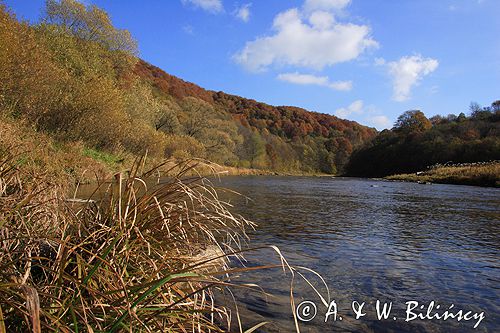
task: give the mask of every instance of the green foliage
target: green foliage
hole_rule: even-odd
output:
[[[414,110],[410,111],[407,111],[400,115],[397,120],[393,129],[393,130],[397,131],[406,132],[419,132],[427,130],[431,128],[432,124],[425,116],[420,110]]]
[[[255,168],[266,168],[267,164],[266,157],[266,143],[261,136],[258,131],[254,131],[242,128],[241,130],[244,138],[244,143],[242,148],[240,152],[241,159],[247,160],[250,167]]]
[[[429,129],[426,121],[416,122],[410,119],[413,114],[404,113],[400,118],[404,120],[411,120],[405,128],[405,122],[391,131],[386,130],[380,133],[378,137],[369,144],[356,151],[352,156],[347,169],[347,175],[378,177],[395,174],[410,173],[420,171],[431,165],[450,162],[457,163],[489,161],[500,159],[500,119],[491,107],[484,108],[474,105],[471,116],[467,117],[463,113],[458,116],[450,115],[446,117],[438,116],[431,118],[433,125]],[[413,130],[409,130],[413,126]]]
[[[135,55],[137,52],[137,45],[128,31],[115,28],[106,12],[94,5],[87,6],[75,0],[46,0],[46,22],[57,26],[74,36],[78,38],[86,41],[99,43],[109,50],[114,51],[121,51]]]
[[[112,154],[96,150],[96,149],[89,148],[85,148],[83,151],[84,156],[86,156],[94,159],[95,160],[103,162],[107,165],[113,167],[114,167],[118,164],[119,164],[122,159]]]

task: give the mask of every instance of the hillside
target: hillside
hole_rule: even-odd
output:
[[[309,172],[316,172],[335,173],[343,169],[349,157],[353,150],[374,138],[377,133],[375,129],[363,126],[353,121],[343,120],[331,115],[312,112],[301,108],[288,106],[273,106],[253,100],[225,93],[206,90],[194,84],[175,77],[144,61],[140,60],[137,64],[134,72],[144,81],[154,87],[158,96],[172,97],[181,105],[186,98],[192,97],[207,103],[216,109],[229,114],[239,127],[238,131],[243,137],[242,147],[237,153],[239,160],[238,166],[261,168],[267,168],[275,170],[299,170]]]
[[[500,101],[496,101],[486,108],[475,104],[471,104],[471,114],[467,117],[463,112],[459,115],[437,116],[427,119],[419,110],[407,111],[401,115],[392,130],[384,130],[375,139],[354,152],[346,169],[346,173],[351,176],[374,177],[383,177],[388,175],[414,173],[426,170],[433,165],[440,164],[473,163],[500,160]]]
[[[153,159],[160,160],[165,158],[184,159],[193,157],[207,159],[225,166],[300,174],[321,173],[361,176],[382,176],[419,171],[432,164],[449,162],[460,163],[500,159],[498,109],[498,102],[487,108],[476,106],[471,115],[424,118],[422,128],[405,130],[404,126],[379,133],[374,129],[330,115],[311,112],[294,106],[274,106],[222,92],[211,91],[166,73],[161,69],[138,58],[137,44],[128,31],[115,28],[106,13],[95,6],[87,7],[75,1],[49,2],[42,23],[32,25],[19,21],[4,6],[0,7],[0,119],[6,119],[10,125],[20,123],[29,131],[42,132],[59,147],[76,147],[87,156],[111,164],[116,168],[126,167],[126,162],[146,153]],[[4,142],[16,142],[4,137]]]
[[[283,106],[277,107],[220,92],[213,92],[173,76],[137,57],[137,45],[128,31],[115,28],[105,12],[94,6],[86,7],[76,1],[60,2],[49,1],[42,23],[33,25],[18,21],[5,7],[0,7],[0,82],[0,114],[7,119],[21,120],[54,139],[57,144],[65,145],[76,143],[96,152],[93,156],[109,156],[108,160],[119,161],[132,159],[147,152],[152,159],[175,158],[203,158],[230,167],[262,169],[291,173],[337,173],[343,170],[352,151],[373,138],[377,131],[352,122],[294,107]]]

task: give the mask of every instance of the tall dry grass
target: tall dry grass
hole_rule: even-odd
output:
[[[63,192],[43,179],[25,184],[23,173],[14,166],[15,156],[3,154],[0,161],[0,332],[222,332],[220,322],[230,326],[231,314],[224,308],[215,305],[212,292],[218,288],[223,289],[231,285],[230,276],[246,268],[230,268],[227,261],[230,256],[240,256],[242,244],[247,240],[245,230],[254,227],[252,223],[239,216],[231,214],[228,205],[220,200],[214,188],[201,176],[187,176],[196,168],[191,164],[177,165],[179,172],[161,183],[152,184],[145,180],[157,170],[143,171],[144,159],[136,162],[125,180],[120,175],[114,183],[103,183],[104,193],[97,201],[66,200]]]

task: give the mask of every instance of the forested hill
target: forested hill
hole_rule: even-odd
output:
[[[137,44],[128,31],[114,27],[107,13],[94,5],[86,6],[77,1],[62,1],[48,0],[42,19],[37,25],[20,22],[0,2],[0,118],[16,122],[20,120],[36,131],[45,133],[53,138],[57,144],[83,146],[95,156],[106,154],[118,161],[146,153],[152,158],[204,158],[223,165],[297,173],[337,173],[343,170],[352,151],[373,138],[377,131],[352,122],[292,107],[276,107],[220,92],[209,91],[168,74],[156,67],[138,59]]]
[[[354,152],[346,169],[346,173],[351,176],[378,177],[396,174],[412,173],[425,170],[430,166],[437,164],[449,164],[492,161],[500,159],[500,99],[487,107],[482,107],[475,103],[471,104],[469,117],[462,113],[457,116],[452,114],[445,116],[434,116],[428,120],[420,110],[407,111],[400,116],[392,130],[384,130],[371,142]]]
[[[156,159],[171,158],[204,158],[223,165],[295,173],[322,173],[375,176],[418,171],[434,163],[455,162],[471,162],[500,159],[500,101],[484,108],[474,104],[469,117],[465,115],[427,118],[419,111],[405,112],[394,128],[378,134],[376,130],[351,121],[290,106],[272,106],[249,99],[208,90],[170,75],[138,58],[137,44],[128,31],[114,27],[107,13],[95,6],[86,6],[75,0],[47,0],[43,18],[38,24],[20,23],[0,1],[0,121],[21,127],[18,132],[40,132],[53,140],[55,150],[65,147],[77,147],[88,156],[106,156],[106,160],[121,161],[145,154]],[[4,146],[0,139],[0,150],[8,150],[12,144]],[[15,142],[2,133],[3,142]]]
[[[156,95],[172,97],[180,104],[186,106],[185,99],[192,98],[191,102],[205,102],[214,108],[230,115],[238,126],[238,132],[242,137],[243,141],[237,152],[239,159],[238,165],[245,167],[265,168],[279,170],[335,173],[343,170],[353,149],[361,146],[374,138],[377,133],[375,129],[363,126],[353,121],[343,120],[331,115],[312,112],[301,108],[289,106],[273,106],[253,100],[225,93],[206,90],[194,84],[180,79],[165,72],[159,68],[144,61],[140,60],[137,64],[134,72],[145,82],[154,87]]]

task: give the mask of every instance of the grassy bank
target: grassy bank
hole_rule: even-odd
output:
[[[470,185],[492,187],[500,187],[500,162],[496,161],[495,162],[481,163],[474,163],[450,165],[437,165],[429,168],[429,170],[412,174],[399,174],[386,177],[386,179],[403,181],[427,183],[427,182],[434,183]]]
[[[206,176],[210,176],[215,174],[221,176],[332,176],[332,175],[316,172],[289,172],[275,171],[267,169],[259,169],[236,167],[223,166],[203,160],[199,160],[203,163],[196,170],[197,173]],[[173,171],[167,166],[162,168],[162,172],[167,175]],[[182,160],[171,160],[170,165],[178,164]],[[198,159],[192,159],[192,161],[196,161]]]
[[[275,172],[224,167],[194,159],[181,163],[177,160],[134,159],[132,155],[108,153],[87,147],[82,143],[59,141],[22,121],[0,116],[0,332],[122,332],[221,332],[233,323],[235,314],[214,303],[213,293],[217,288],[227,295],[231,276],[245,272],[245,268],[229,267],[229,258],[241,257],[240,249],[246,242],[246,229],[254,227],[252,223],[230,213],[230,205],[219,200],[218,195],[204,175],[269,175]],[[83,182],[101,183],[99,191],[105,194],[97,201],[68,200],[76,185]],[[152,187],[150,179],[166,175],[170,180],[159,187]]]
[[[272,267],[233,268],[229,266],[229,258],[241,258],[240,248],[246,243],[246,230],[254,224],[231,213],[229,204],[223,203],[204,175],[269,175],[275,172],[224,167],[194,159],[182,163],[174,160],[163,161],[140,159],[133,161],[131,156],[106,153],[85,147],[83,143],[58,141],[46,134],[37,131],[27,123],[0,116],[0,251],[0,333],[13,332],[221,332],[235,322],[235,314],[214,302],[213,293],[217,288],[230,297],[231,277],[249,270]],[[101,182],[97,201],[70,200],[67,193],[72,193],[78,182]],[[151,179],[169,175],[160,186]]]
[[[134,163],[129,156],[122,157],[87,148],[83,144],[58,142],[23,122],[0,117],[0,332],[101,332],[120,331],[149,332],[222,331],[217,324],[229,321],[229,314],[224,308],[213,305],[212,293],[216,288],[223,289],[231,284],[227,281],[230,275],[244,270],[230,270],[228,261],[246,240],[245,230],[254,226],[242,217],[232,215],[226,204],[217,199],[217,194],[200,174],[218,173],[213,166],[207,164],[198,171],[201,161],[179,164],[172,161],[165,162],[159,169],[151,168],[154,161],[139,160]],[[70,202],[66,199],[76,183],[100,180],[103,198],[96,202]],[[147,179],[162,174],[161,169],[170,174],[170,181],[159,187],[149,188]],[[112,175],[120,171],[123,179],[118,182]]]
[[[46,134],[39,132],[26,121],[0,116],[0,158],[5,158],[8,154],[16,168],[23,172],[26,182],[31,178],[27,175],[43,175],[46,180],[68,188],[78,182],[86,182],[92,180],[105,178],[121,167],[117,165],[113,166],[88,154],[88,150],[82,142],[65,142],[57,141]]]
[[[185,177],[192,167],[186,166],[174,177],[160,187],[147,188],[145,179],[156,171],[143,169],[144,161],[133,164],[128,178],[107,186],[106,193],[99,202],[70,203],[66,200],[64,187],[56,185],[48,173],[37,173],[30,169],[18,168],[20,156],[4,152],[0,159],[0,332],[115,332],[124,331],[147,332],[220,332],[217,323],[229,319],[229,314],[222,308],[214,305],[212,295],[214,288],[224,288],[230,285],[229,276],[245,269],[229,269],[228,256],[236,256],[245,239],[245,229],[252,227],[252,223],[230,213],[227,205],[218,200],[213,188],[200,177]]]

